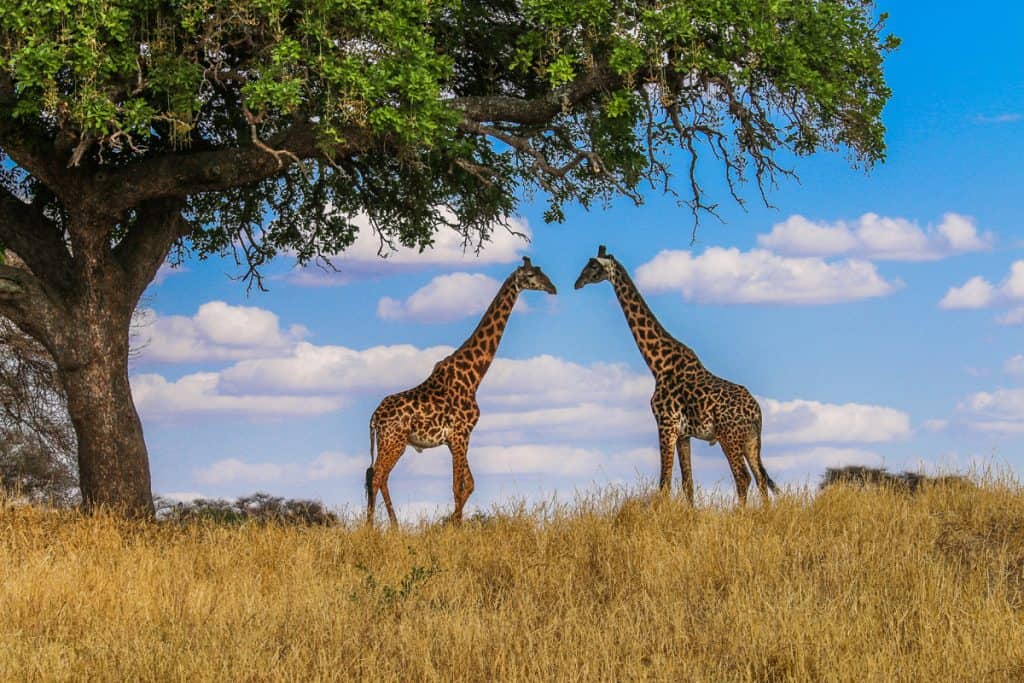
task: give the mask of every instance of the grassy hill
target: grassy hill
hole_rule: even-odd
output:
[[[568,506],[505,511],[455,528],[427,524],[397,532],[367,529],[353,522],[330,527],[241,524],[131,524],[111,519],[6,505],[0,515],[0,680],[196,680],[664,680],[683,681],[934,680],[1024,680],[1024,492],[1018,482],[990,479],[977,487],[933,486],[914,496],[888,489],[840,487],[785,495],[769,508],[734,509],[731,504],[706,499],[696,511],[677,499],[644,499],[614,491]]]

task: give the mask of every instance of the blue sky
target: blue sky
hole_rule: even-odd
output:
[[[634,275],[666,329],[693,348],[711,371],[751,388],[766,411],[765,463],[777,482],[815,482],[826,466],[857,463],[964,469],[981,460],[1024,470],[1024,251],[1020,215],[1024,170],[1024,64],[1017,55],[1024,7],[1002,2],[981,12],[952,3],[885,3],[890,29],[904,40],[885,68],[895,95],[886,110],[888,161],[868,174],[850,168],[842,154],[822,154],[794,161],[801,182],[783,181],[766,209],[750,187],[746,211],[729,202],[713,164],[705,164],[706,189],[722,204],[723,223],[706,217],[691,245],[691,215],[652,191],[641,208],[623,200],[606,209],[569,209],[564,225],[544,225],[542,202],[524,202],[514,219],[533,236],[528,244],[503,236],[477,258],[444,241],[434,253],[376,261],[369,241],[337,260],[341,275],[297,269],[284,258],[273,265],[266,293],[245,294],[232,261],[191,262],[152,285],[143,351],[132,367],[134,389],[149,445],[155,493],[176,496],[232,496],[257,490],[320,499],[333,506],[362,507],[362,473],[368,463],[367,419],[381,397],[421,382],[435,362],[466,337],[501,280],[528,254],[560,288],[557,298],[530,291],[509,324],[496,361],[479,392],[483,415],[469,447],[477,488],[469,503],[483,508],[515,498],[563,497],[611,482],[627,484],[657,478],[657,438],[648,403],[652,383],[608,285],[574,291],[571,284],[599,243],[604,243]],[[450,456],[444,447],[419,454],[409,448],[392,475],[392,496],[405,517],[451,508]],[[694,442],[697,484],[732,489],[720,449]]]

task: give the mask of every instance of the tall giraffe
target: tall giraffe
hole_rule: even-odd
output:
[[[474,488],[474,481],[466,458],[470,435],[478,420],[480,413],[475,394],[495,355],[509,317],[521,291],[528,289],[556,294],[556,288],[545,274],[525,256],[522,263],[504,282],[470,337],[450,355],[437,363],[429,377],[417,387],[385,397],[371,416],[370,424],[371,466],[366,470],[367,521],[372,524],[377,491],[381,491],[392,526],[397,524],[388,488],[389,474],[409,444],[418,451],[446,444],[452,454],[455,507],[450,520],[461,520],[464,505]]]
[[[640,294],[625,268],[601,245],[595,258],[589,260],[575,283],[575,289],[606,280],[611,282],[636,343],[656,381],[651,405],[658,427],[661,458],[660,487],[666,491],[670,488],[674,451],[678,454],[685,493],[693,504],[693,483],[690,450],[690,437],[701,439],[711,443],[720,442],[734,477],[740,504],[745,504],[750,481],[748,465],[766,502],[769,488],[776,493],[777,487],[767,473],[760,458],[762,417],[758,403],[746,388],[715,376],[704,367],[693,350],[670,335],[656,318]]]

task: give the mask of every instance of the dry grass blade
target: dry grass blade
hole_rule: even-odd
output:
[[[592,680],[779,681],[1020,680],[1024,675],[1024,492],[1017,482],[991,479],[970,487],[925,487],[912,496],[890,488],[838,487],[783,496],[769,508],[737,509],[711,499],[695,510],[675,498],[640,499],[615,492],[566,506],[498,511],[456,527],[429,525],[393,532],[368,529],[351,522],[325,527],[270,524],[135,524],[20,507],[0,512],[0,680]]]

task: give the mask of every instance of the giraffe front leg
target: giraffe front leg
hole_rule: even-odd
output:
[[[455,506],[450,519],[453,523],[459,523],[462,519],[464,505],[474,489],[474,481],[467,458],[469,433],[449,439],[448,446],[452,456],[453,472],[453,490]]]
[[[659,424],[659,436],[661,460],[661,465],[659,487],[663,492],[668,492],[671,487],[671,482],[673,459],[676,448],[678,437],[678,431],[675,427]]]
[[[694,502],[694,490],[693,477],[691,463],[691,448],[690,437],[684,436],[680,436],[677,441],[676,447],[682,476],[682,486],[687,498],[692,506]]]

